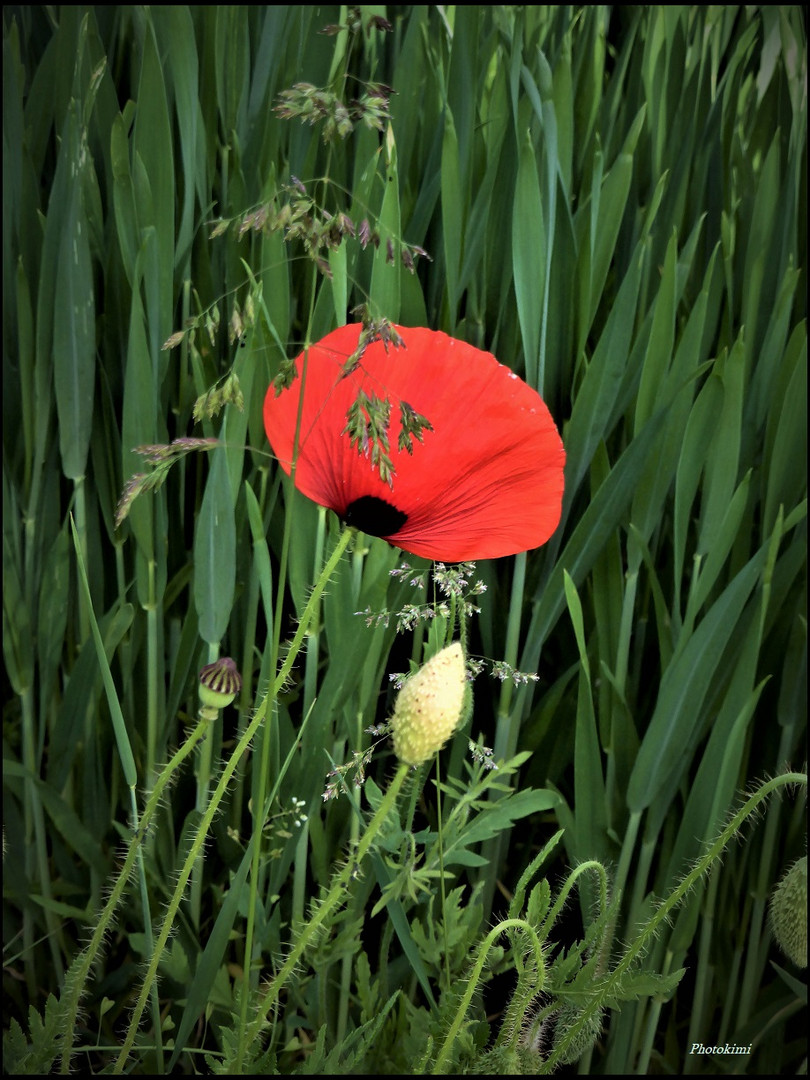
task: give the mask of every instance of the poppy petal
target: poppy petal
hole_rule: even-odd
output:
[[[314,501],[332,509],[344,520],[410,553],[449,562],[501,557],[545,544],[560,521],[565,451],[549,410],[537,392],[490,354],[440,332],[424,329],[395,327],[405,346],[393,349],[376,340],[366,348],[359,363],[345,378],[343,369],[348,357],[357,349],[362,326],[351,323],[332,332],[298,358],[296,382],[277,396],[272,386],[265,399],[264,418],[267,436],[285,472],[291,474],[302,384],[305,389],[294,485]],[[394,473],[390,486],[345,432],[347,413],[360,391],[392,402],[390,452]],[[397,447],[400,402],[426,417],[432,427],[413,440],[412,453]]]

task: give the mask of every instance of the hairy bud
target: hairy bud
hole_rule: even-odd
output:
[[[784,954],[800,968],[807,968],[807,931],[808,915],[807,892],[807,858],[805,855],[795,863],[782,878],[771,896],[770,911],[774,936]]]
[[[395,752],[401,761],[413,765],[419,765],[437,753],[454,732],[460,720],[465,688],[465,665],[463,651],[460,642],[455,642],[439,652],[408,680],[398,696],[391,722]]]

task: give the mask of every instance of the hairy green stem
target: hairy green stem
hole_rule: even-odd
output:
[[[137,857],[143,839],[167,786],[175,773],[192,751],[207,730],[208,721],[199,723],[160,773],[148,798],[135,834],[130,843],[125,859],[97,921],[90,941],[84,950],[78,955],[66,977],[63,999],[66,1003],[67,1013],[64,1028],[65,1032],[75,1032],[78,1009],[90,972],[123,894]],[[64,1075],[71,1071],[70,1060],[73,1047],[67,1041],[63,1050],[60,1070]]]
[[[240,1003],[239,1040],[236,1067],[240,1072],[247,1044],[246,1039],[248,1001],[251,985],[253,943],[255,930],[255,913],[258,895],[262,851],[263,819],[266,786],[269,764],[270,741],[266,730],[261,743],[260,763],[257,781],[253,820],[253,831],[258,834],[254,847],[250,875],[250,885],[244,947],[244,984]],[[310,299],[304,355],[300,380],[299,400],[296,421],[290,479],[290,497],[285,516],[278,576],[276,605],[273,619],[271,659],[271,670],[277,670],[280,654],[282,613],[287,579],[287,569],[293,526],[296,494],[295,481],[306,384],[311,329],[314,310],[314,282]],[[309,614],[304,632],[318,609],[316,600],[312,610],[308,604],[304,614]],[[274,705],[277,689],[273,688],[269,704]],[[298,630],[305,626],[303,618]],[[268,703],[266,699],[263,704],[266,711]]]
[[[601,863],[596,860],[590,860],[582,863],[573,870],[560,890],[557,900],[544,922],[540,932],[541,940],[545,940],[567,900],[569,894],[578,878],[586,873],[592,872],[596,874],[599,879],[600,889],[600,914],[604,914],[608,905],[607,884],[607,874]]]
[[[157,974],[157,970],[194,864],[203,847],[206,837],[236,768],[265,719],[268,703],[273,700],[288,676],[297,657],[324,588],[332,575],[351,538],[352,532],[348,528],[343,531],[333,552],[312,592],[287,655],[272,685],[268,690],[225,766],[195,835],[167,908],[165,918],[137,1000],[131,1018],[127,1034],[113,1071],[122,1072],[131,1051],[146,1001]],[[259,805],[257,812],[262,813]]]
[[[143,920],[145,945],[147,955],[151,955],[153,947],[153,933],[151,912],[142,843],[133,841],[133,845],[136,850],[137,867],[141,906]],[[161,1076],[164,1071],[164,1059],[159,999],[156,985],[153,985],[150,1000],[153,1026],[155,1031],[156,1072]],[[136,836],[139,834],[138,808],[135,786],[130,786],[131,817]]]
[[[665,901],[658,907],[629,946],[621,960],[583,1008],[578,1025],[574,1025],[560,1040],[545,1063],[545,1072],[551,1072],[560,1063],[565,1060],[564,1055],[584,1024],[602,1007],[602,1003],[613,991],[617,983],[665,922],[674,908],[678,906],[698,881],[712,866],[747,819],[772,792],[790,785],[807,784],[807,774],[790,772],[776,777],[764,783],[743,805],[733,816],[728,824],[708,847],[703,855]]]
[[[270,981],[259,1003],[257,1015],[248,1031],[249,1041],[255,1040],[259,1035],[264,1024],[266,1015],[276,1002],[283,987],[305,950],[326,920],[346,898],[346,889],[356,868],[363,860],[396,802],[397,797],[410,768],[407,764],[401,762],[385,794],[352,855],[348,858],[343,868],[337,873],[325,898],[317,904],[309,920],[303,927],[282,966]]]
[[[537,978],[534,992],[539,993],[543,986],[545,966],[540,938],[534,928],[523,919],[509,918],[501,922],[491,930],[479,947],[465,990],[443,1045],[434,1063],[433,1074],[442,1074],[445,1070],[446,1064],[462,1025],[468,1008],[479,982],[488,951],[502,933],[511,928],[520,930],[527,935],[531,943],[537,968]]]

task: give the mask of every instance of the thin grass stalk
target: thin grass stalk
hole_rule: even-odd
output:
[[[706,1014],[713,978],[711,959],[711,953],[715,927],[715,916],[719,883],[719,875],[711,875],[702,906],[697,962],[695,966],[695,989],[693,997],[687,1041],[687,1046],[700,1041],[705,1033],[701,1029]],[[684,1073],[694,1072],[693,1062],[696,1055],[687,1055],[684,1060]],[[725,1042],[724,1036],[719,1037]]]
[[[147,782],[151,787],[156,775],[158,712],[158,678],[163,669],[163,664],[159,662],[158,639],[159,634],[158,619],[158,602],[156,592],[156,563],[151,559],[148,564],[147,646],[147,738],[146,743],[147,753],[146,770]]]
[[[293,871],[292,922],[305,918],[305,899],[308,874],[309,818],[301,825],[295,853]],[[316,699],[317,691],[320,644],[320,630],[321,614],[319,605],[314,615],[312,628],[309,634],[305,660],[304,683],[304,699],[303,714],[308,715]],[[317,527],[314,560],[312,571],[313,581],[323,563],[323,554],[325,539],[326,511],[325,507],[318,507]]]
[[[243,675],[238,707],[239,711],[239,736],[244,729],[245,723],[244,718],[249,710],[249,704],[246,698],[252,685],[258,616],[260,584],[253,559],[247,586],[247,596],[245,616],[244,641],[241,668]],[[242,819],[245,777],[244,769],[240,768],[235,779],[229,812],[232,827],[238,830]]]
[[[637,839],[642,816],[642,811],[632,811],[629,817],[614,878],[614,886],[615,890],[624,894],[625,888]]]
[[[256,552],[258,540],[254,540],[254,559],[251,573],[249,598],[242,669],[243,673],[242,689],[239,701],[239,721],[238,738],[242,735],[250,707],[252,688],[252,674],[254,663],[255,636],[258,613],[258,604],[260,585],[256,568]],[[242,808],[244,803],[245,767],[239,766],[231,804],[231,821],[234,828],[239,829],[242,818]],[[263,516],[266,501],[268,473],[266,469],[260,469],[260,493],[257,500],[260,512]],[[274,634],[273,626],[276,620],[272,613],[267,612],[269,623],[266,630],[272,641]],[[255,610],[253,605],[254,593],[256,605]]]
[[[746,1024],[756,1007],[756,997],[764,966],[767,962],[767,952],[769,932],[767,924],[767,899],[774,876],[773,871],[774,853],[779,850],[779,835],[782,827],[779,805],[770,805],[767,810],[761,848],[762,856],[759,863],[752,899],[752,907],[745,953],[745,960],[740,987],[740,999],[737,1016],[737,1024],[741,1027]],[[777,761],[788,760],[790,752],[790,731],[782,726]]]
[[[348,1018],[354,963],[353,954],[346,953],[341,962],[340,985],[338,1001],[338,1013],[336,1031],[336,1044],[341,1045],[345,1039],[348,1023]],[[358,814],[352,814],[350,820],[350,829],[348,850],[354,851],[358,842],[360,825],[360,819]],[[358,712],[356,716],[355,735],[355,745],[360,746],[362,740],[363,714]]]
[[[726,982],[727,992],[722,997],[723,1004],[718,1031],[718,1043],[726,1043],[734,1018],[734,1010],[737,1003],[737,994],[740,982],[740,973],[743,961],[743,945],[737,944],[733,951],[731,964]]]
[[[196,771],[197,775],[196,808],[198,813],[203,814],[208,801],[212,764],[213,740],[209,731],[209,735],[201,744],[199,752]],[[204,869],[204,853],[201,852],[192,872],[189,899],[190,914],[195,930],[199,931],[200,923],[202,888]],[[218,645],[209,643],[207,664],[213,664],[218,658],[220,650]]]
[[[635,867],[633,873],[633,888],[628,907],[625,924],[629,933],[636,926],[641,912],[648,889],[648,884],[655,857],[660,841],[660,832],[653,838],[642,836]],[[650,815],[648,810],[647,824],[649,824]]]
[[[178,380],[177,389],[177,395],[178,411],[181,410],[190,376],[189,357],[189,335],[184,335],[180,345],[177,376]],[[191,306],[191,280],[187,278],[183,280],[181,305],[182,321],[181,325],[188,325]]]
[[[643,1003],[644,1023],[640,1041],[641,1045],[635,1065],[636,1075],[650,1075],[650,1063],[660,1020],[660,1016],[664,1003],[663,998],[655,997]],[[673,953],[667,949],[661,970],[661,974],[666,975],[670,973],[672,969]]]
[[[513,572],[512,587],[505,639],[504,658],[509,666],[517,669],[521,621],[525,592],[526,568],[527,553],[523,552],[515,556]],[[502,685],[499,702],[494,752],[496,757],[508,759],[514,755],[519,733],[519,717],[512,712],[512,704],[514,689],[511,679],[505,679]]]
[[[511,596],[507,621],[504,651],[504,660],[515,670],[518,666],[518,656],[522,610],[524,600],[527,556],[525,552],[516,555],[514,561]],[[519,733],[519,712],[512,710],[514,688],[511,679],[505,679],[502,684],[499,698],[493,756],[507,760],[514,755]],[[492,867],[500,865],[503,846],[503,835],[499,834],[483,846],[482,855]],[[491,874],[486,877],[482,899],[485,911],[491,910],[495,887],[495,877]],[[490,798],[495,794],[490,791]]]
[[[447,989],[452,987],[450,968],[450,952],[448,934],[448,922],[446,904],[445,872],[444,861],[444,842],[441,791],[441,773],[439,756],[437,755],[435,763],[436,775],[436,803],[437,825],[437,840],[440,876],[439,880],[444,948],[444,964]]]
[[[85,478],[83,476],[74,480],[74,500],[76,528],[85,566],[88,562],[87,519]],[[86,641],[90,635],[89,620],[86,601],[84,595],[80,593],[78,609],[80,641]]]
[[[44,810],[35,784],[29,780],[25,787],[24,820],[27,872],[32,883],[38,881],[43,897],[48,900],[52,899]],[[38,775],[35,741],[34,693],[32,687],[27,687],[21,697],[22,716],[23,760],[27,772],[32,778]],[[35,966],[33,910],[26,904],[23,914],[23,938],[26,979],[30,994],[35,995],[38,982]],[[64,941],[60,924],[53,911],[46,905],[44,911],[44,918],[52,961],[61,979],[64,972],[62,953]]]

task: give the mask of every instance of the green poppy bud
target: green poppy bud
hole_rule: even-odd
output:
[[[574,1030],[574,1035],[560,1059],[560,1064],[574,1064],[588,1051],[593,1048],[602,1030],[603,1024],[603,1012],[601,1008],[589,1014],[586,1020],[582,1019],[584,1011],[581,1006],[575,1005],[567,998],[562,1004],[557,1019],[554,1040],[555,1047]]]
[[[460,642],[455,642],[439,652],[408,680],[399,694],[390,723],[393,735],[394,750],[400,760],[411,765],[419,765],[437,753],[454,732],[460,720],[466,680],[464,655]]]
[[[199,674],[199,685],[198,689],[200,701],[204,707],[219,710],[232,703],[234,699],[241,689],[242,681],[235,662],[229,657],[224,657],[202,668]]]
[[[807,892],[807,856],[798,860],[784,875],[772,894],[770,906],[771,920],[774,936],[784,954],[800,968],[807,968],[807,931],[808,915]]]

